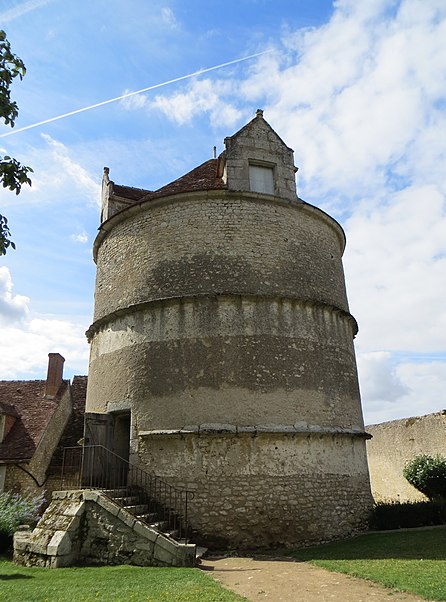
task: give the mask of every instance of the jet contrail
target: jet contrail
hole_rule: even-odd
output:
[[[132,92],[127,93],[114,98],[110,99],[85,107],[68,112],[42,121],[9,131],[0,135],[0,138],[2,138],[43,125],[86,111],[114,102],[139,94],[152,90],[180,81],[199,75],[241,62],[272,52],[271,49],[236,59],[214,66],[196,71],[192,73],[182,76],[157,84]]]

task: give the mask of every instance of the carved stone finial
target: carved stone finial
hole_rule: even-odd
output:
[[[261,109],[257,109],[256,113],[256,117],[263,117],[263,110]]]
[[[104,167],[104,175],[107,175],[108,177],[109,173],[109,167]]]

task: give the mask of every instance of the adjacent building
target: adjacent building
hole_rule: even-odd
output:
[[[47,380],[0,381],[0,492],[4,490],[25,494],[30,493],[38,495],[45,491],[49,500],[51,492],[60,487],[60,474],[63,447],[76,445],[83,435],[87,376],[75,376],[72,382],[63,379],[64,358],[58,353],[49,353]]]

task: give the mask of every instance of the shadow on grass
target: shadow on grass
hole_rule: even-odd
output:
[[[19,573],[14,573],[12,574],[8,574],[6,575],[0,574],[0,581],[15,580],[27,579],[31,579],[34,577],[30,575],[26,575]]]
[[[299,560],[381,560],[385,559],[418,560],[446,560],[446,527],[386,533],[369,533],[352,539],[335,542],[307,549],[295,550],[289,554]]]

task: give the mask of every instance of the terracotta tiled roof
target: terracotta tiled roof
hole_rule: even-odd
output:
[[[42,380],[32,381],[0,381],[0,402],[13,406],[19,416],[11,429],[0,446],[0,461],[27,460],[31,459],[47,425],[59,403],[60,396],[68,385],[68,381],[63,381],[57,397],[53,399],[44,399],[46,381]]]
[[[146,201],[174,194],[196,191],[223,189],[227,187],[222,178],[217,175],[217,171],[218,159],[210,159],[181,177],[155,191],[149,191],[113,184],[113,194],[123,197],[136,202],[141,201]]]
[[[227,188],[221,177],[217,177],[217,159],[211,159],[174,181],[152,193],[150,193],[142,200],[146,200],[179,193]]]
[[[141,189],[127,186],[117,185],[113,183],[113,194],[117,196],[123,197],[130,200],[137,201],[141,200],[145,196],[151,193],[151,191],[145,189]]]
[[[3,414],[11,416],[18,418],[19,416],[18,412],[16,410],[13,406],[0,400],[0,414]]]

